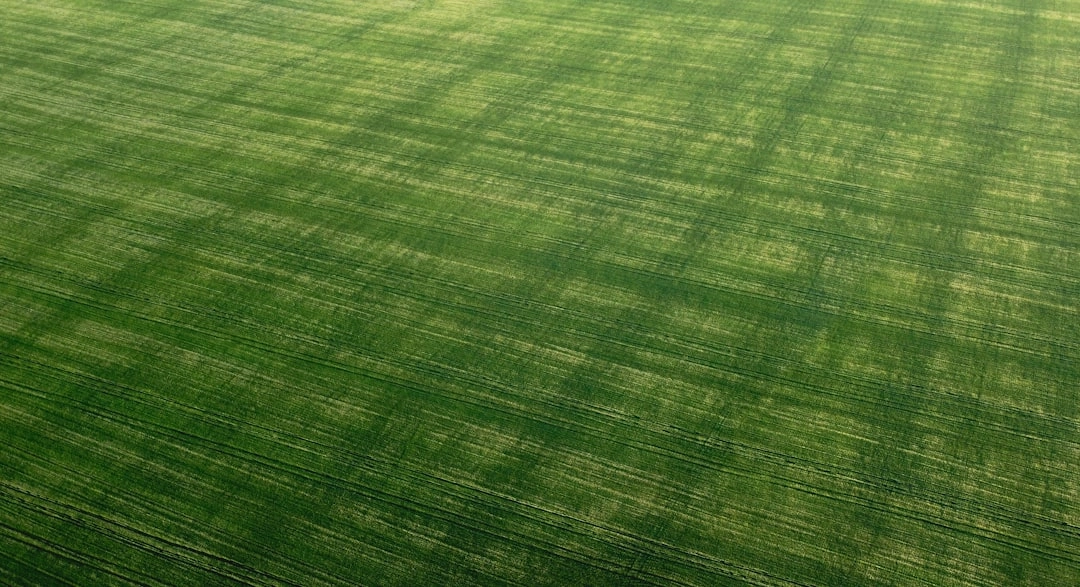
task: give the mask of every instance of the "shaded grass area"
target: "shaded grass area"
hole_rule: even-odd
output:
[[[1073,2],[464,2],[0,2],[0,193],[0,576],[9,582],[91,584],[791,584],[1068,585],[1080,580],[1080,338],[1076,331],[1080,285],[1080,80],[1080,5]]]

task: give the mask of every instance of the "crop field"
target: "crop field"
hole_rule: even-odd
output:
[[[1080,0],[351,0],[0,0],[0,584],[167,585],[1060,585],[1080,585]]]

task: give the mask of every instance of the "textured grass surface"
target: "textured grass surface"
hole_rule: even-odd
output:
[[[595,1],[16,1],[0,0],[0,556],[0,582],[96,584],[726,584],[1075,585],[1080,572],[1080,1]]]

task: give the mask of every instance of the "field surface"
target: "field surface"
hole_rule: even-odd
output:
[[[0,0],[0,584],[273,585],[1080,585],[1080,0],[593,0],[184,0]]]

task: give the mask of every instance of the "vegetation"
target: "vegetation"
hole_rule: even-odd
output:
[[[1076,585],[1080,577],[1080,13],[1078,0],[894,1],[571,0],[188,0],[0,0],[0,466],[0,582],[39,584],[511,584]]]

